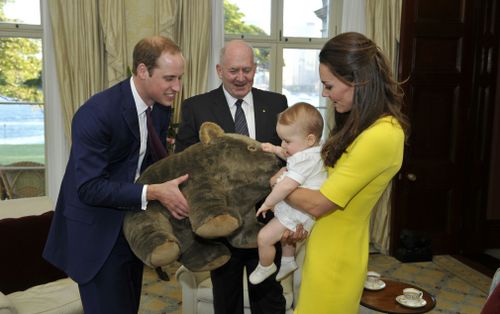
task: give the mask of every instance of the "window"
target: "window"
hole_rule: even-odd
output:
[[[318,55],[321,48],[326,41],[336,33],[336,26],[339,22],[341,0],[315,0],[305,1],[283,0],[224,0],[224,27],[226,40],[241,38],[250,43],[254,48],[257,61],[257,71],[254,82],[254,86],[261,89],[278,91],[287,96],[290,105],[300,101],[308,102],[316,106],[326,117],[326,101],[321,97],[322,87],[320,83],[318,70],[319,64]]]
[[[45,195],[45,110],[42,83],[42,37],[43,33],[41,22],[40,0],[0,0],[0,199],[10,199]]]

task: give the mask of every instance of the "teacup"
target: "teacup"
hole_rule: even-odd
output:
[[[367,283],[368,288],[372,288],[373,289],[380,285],[380,279],[381,275],[378,273],[374,271],[368,271],[367,274],[366,285]]]
[[[374,271],[368,271],[367,274],[367,281],[372,283],[376,282],[380,279],[381,275],[378,273]]]
[[[413,288],[406,288],[403,290],[404,298],[407,300],[412,301],[416,301],[420,300],[423,296],[423,292],[417,289]]]

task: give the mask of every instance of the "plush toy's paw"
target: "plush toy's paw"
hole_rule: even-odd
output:
[[[207,239],[221,237],[226,236],[230,234],[236,230],[240,225],[240,221],[232,215],[228,214],[223,214],[211,218],[204,222],[204,224],[200,225],[197,229],[193,230],[199,236]]]
[[[183,192],[190,195],[189,203],[191,208],[189,217],[192,231],[199,236],[204,238],[211,239],[229,235],[241,226],[241,215],[238,211],[228,209],[227,200],[227,194],[218,185],[214,186],[208,185],[194,189],[194,186],[186,187]],[[210,179],[207,177],[202,181]]]
[[[170,221],[160,212],[165,210],[158,202],[149,202],[147,211],[134,212],[130,212],[125,215],[123,226],[123,232],[134,254],[145,264],[153,268],[160,266],[164,266],[175,261],[180,254],[179,240],[174,234]]]
[[[176,242],[172,241],[168,241],[156,247],[151,254],[150,258],[151,262],[150,262],[154,267],[165,266],[177,260],[180,255],[180,247]]]
[[[221,242],[212,240],[204,239],[194,234],[191,229],[191,225],[189,219],[184,219],[180,220],[177,220],[175,224],[172,224],[175,234],[183,241],[180,244],[181,250],[181,254],[178,261],[191,271],[205,271],[212,270],[221,266],[229,260],[231,254],[228,248]]]

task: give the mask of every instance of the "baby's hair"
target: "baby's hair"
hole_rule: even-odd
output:
[[[300,128],[300,130],[306,134],[312,134],[316,137],[317,143],[320,140],[323,132],[323,119],[320,113],[317,108],[308,103],[304,102],[298,102],[279,114],[277,122],[282,125],[289,125],[297,123]]]

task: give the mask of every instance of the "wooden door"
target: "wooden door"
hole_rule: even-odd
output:
[[[473,54],[473,0],[404,0],[402,11],[400,57],[398,74],[400,80],[409,79],[404,85],[405,97],[405,111],[410,119],[412,131],[405,153],[404,164],[396,181],[392,216],[391,253],[399,246],[399,236],[404,228],[430,237],[434,254],[458,252],[459,231],[463,223],[461,212],[461,206],[467,184],[465,170],[466,166],[467,136],[467,115],[471,105]]]
[[[477,23],[474,48],[475,47],[472,96],[468,122],[467,155],[468,173],[463,212],[464,219],[463,228],[459,241],[462,246],[460,253],[471,256],[483,253],[485,249],[500,249],[500,182],[499,178],[500,170],[500,150],[498,145],[500,137],[500,70],[499,66],[500,36],[500,0],[475,0],[475,19]]]

